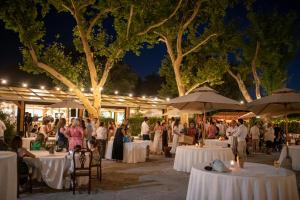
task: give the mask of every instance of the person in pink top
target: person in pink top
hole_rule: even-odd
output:
[[[211,121],[209,126],[208,129],[208,139],[215,139],[216,136],[218,131],[216,126],[215,123],[216,122]]]
[[[69,138],[69,148],[70,150],[74,150],[77,145],[80,145],[82,148],[83,142],[84,133],[83,135],[83,129],[79,126],[80,124],[78,119],[74,119],[76,120],[72,120],[72,122],[71,126],[67,129],[66,134]]]

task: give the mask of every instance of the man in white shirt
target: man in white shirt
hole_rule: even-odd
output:
[[[149,137],[150,131],[150,129],[148,124],[147,123],[148,119],[149,118],[145,117],[143,122],[141,126],[141,134],[143,138],[143,140],[150,140],[150,135]]]
[[[244,123],[243,119],[238,119],[239,124],[240,124],[237,130],[236,135],[238,144],[237,147],[238,156],[244,158],[246,157],[246,139],[248,132],[247,128],[244,124]]]
[[[267,150],[267,154],[271,154],[271,152],[273,147],[274,137],[275,139],[274,129],[271,123],[269,123],[268,122],[267,127],[265,130],[264,136],[264,140],[266,144]]]
[[[226,129],[226,136],[227,136],[229,141],[228,141],[232,149],[234,148],[234,140],[233,138],[237,131],[237,124],[235,120],[233,120],[230,122],[230,126]]]
[[[107,130],[104,126],[104,123],[102,122],[100,122],[100,124],[96,131],[96,140],[97,140],[100,152],[101,159],[102,158],[104,158],[105,154],[107,139]]]
[[[3,121],[1,119],[0,121],[0,140],[4,140],[4,132],[6,129],[6,127]]]
[[[255,122],[255,124],[251,127],[250,132],[250,133],[252,140],[252,147],[253,153],[257,153],[259,150],[259,141],[260,131],[257,125],[257,122]]]

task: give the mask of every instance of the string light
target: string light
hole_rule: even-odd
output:
[[[1,84],[7,84],[7,80],[3,79],[1,80]]]
[[[55,90],[60,91],[60,88],[58,87],[55,88],[57,89]]]
[[[114,94],[117,95],[118,93],[117,89],[115,92],[114,90]]]
[[[81,92],[84,92],[84,88],[81,88]]]
[[[244,101],[242,100],[241,99],[240,104],[244,104]]]
[[[90,91],[94,91],[94,88],[90,88]]]
[[[156,97],[153,99],[156,101],[159,99]]]
[[[170,98],[166,98],[166,101],[170,101]]]
[[[72,92],[73,90],[73,88],[70,88],[69,91]]]
[[[142,96],[143,99],[147,98],[145,97],[147,96]]]
[[[22,85],[23,87],[27,87],[29,85],[27,83],[23,83]]]
[[[45,88],[46,87],[42,85],[41,87],[40,85],[40,89],[44,90]]]
[[[130,93],[129,96],[130,97],[132,97],[134,95]]]

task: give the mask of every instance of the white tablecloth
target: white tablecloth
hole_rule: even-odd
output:
[[[30,142],[35,140],[35,137],[30,137],[26,138],[22,138],[23,147],[29,150],[30,148]],[[48,140],[51,141],[55,141],[56,140],[55,137],[48,137]]]
[[[221,141],[217,139],[205,139],[205,140],[204,142],[206,146],[212,147],[216,146],[223,147],[228,147],[229,142],[228,141],[228,140]]]
[[[56,189],[63,189],[64,183],[64,177],[65,177],[69,174],[72,169],[71,167],[72,163],[72,157],[67,155],[69,154],[65,152],[56,152],[50,155],[48,151],[30,151],[37,157],[35,158],[24,158],[25,162],[30,163],[36,167],[37,168],[33,170],[38,170],[38,171],[41,175],[44,182],[50,187]],[[36,176],[37,172],[34,173]],[[39,178],[37,177],[32,177],[35,178]]]
[[[124,143],[123,150],[123,162],[128,163],[133,163],[144,162],[146,161],[147,147],[148,146],[150,146],[150,141],[137,140],[137,141],[126,143]],[[112,155],[113,141],[109,141],[107,147],[105,157],[107,159],[112,159]]]
[[[298,146],[289,146],[289,154],[292,159],[292,166],[293,170],[295,170],[300,171],[300,145],[296,145]],[[280,156],[279,161],[281,164],[283,160],[286,156],[286,146],[284,146],[282,150]]]
[[[0,199],[3,200],[16,200],[17,198],[17,158],[16,153],[5,151],[0,151]]]
[[[194,165],[205,162],[210,162],[216,159],[222,160],[223,161],[227,161],[235,159],[231,149],[232,148],[212,147],[202,147],[202,148],[194,146],[181,146],[177,147],[176,152],[174,163],[174,169],[178,171],[190,172],[191,169]]]
[[[190,176],[186,200],[199,200],[203,199],[208,200],[233,200],[237,199],[250,200],[280,200],[299,200],[298,194],[296,178],[294,173],[285,169],[276,169],[272,166],[254,163],[245,163],[245,168],[238,171],[234,170],[228,173],[221,173],[204,170],[204,166],[209,163],[203,163],[194,168],[193,166]]]

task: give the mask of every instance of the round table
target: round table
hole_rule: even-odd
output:
[[[17,198],[17,157],[16,153],[11,152],[7,151],[0,151],[0,175],[1,179],[0,184],[0,193],[1,197],[0,199],[7,200],[16,200]]]
[[[234,159],[234,156],[232,152],[231,148],[213,147],[206,147],[206,146],[201,148],[196,146],[180,146],[176,148],[176,151],[174,163],[174,169],[177,171],[190,172],[192,167],[197,164],[205,162],[210,162],[216,159],[218,159],[224,161],[229,161]]]
[[[29,164],[27,165],[34,166],[35,168],[34,177],[32,178],[36,178],[39,179],[40,174],[42,178],[45,183],[50,187],[56,189],[63,189],[64,183],[64,178],[68,174],[69,174],[72,169],[71,167],[72,165],[72,160],[71,156],[68,156],[68,153],[64,152],[56,152],[50,155],[48,151],[30,151],[37,157],[35,158],[24,158],[24,161]]]
[[[289,146],[289,154],[292,159],[292,166],[293,170],[297,170],[300,171],[300,145],[295,145],[293,146]],[[282,150],[280,156],[279,161],[281,164],[283,160],[286,156],[286,146],[284,146]]]
[[[128,163],[133,163],[144,162],[146,161],[147,151],[147,146],[150,146],[150,141],[137,140],[137,141],[132,142],[124,143],[123,150],[123,162]],[[112,154],[113,142],[111,139],[108,143],[105,155],[106,160],[107,159],[112,159]]]
[[[206,146],[212,147],[216,146],[223,147],[228,147],[229,142],[228,140],[224,140],[222,141],[218,139],[205,139],[204,142]]]
[[[27,149],[29,150],[30,148],[30,143],[31,141],[35,141],[36,138],[34,137],[30,137],[24,138],[23,136],[22,141],[22,146]],[[54,137],[48,137],[48,140],[50,141],[54,141],[57,139]]]
[[[209,163],[202,163],[192,169],[190,176],[186,200],[197,200],[201,199],[212,200],[226,200],[230,199],[257,200],[264,199],[268,200],[275,199],[279,199],[283,200],[290,199],[297,200],[299,199],[295,174],[291,171],[281,168],[275,170],[274,166],[254,163],[245,163],[244,168],[242,169],[232,169],[232,171],[227,173],[220,173],[213,171],[207,171],[203,168]],[[229,162],[225,163],[228,167]]]

